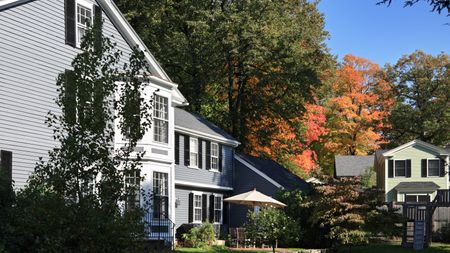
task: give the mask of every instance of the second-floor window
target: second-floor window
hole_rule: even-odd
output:
[[[431,177],[436,177],[440,176],[440,163],[439,159],[430,159],[427,161],[428,165],[428,176]]]
[[[211,169],[214,170],[219,170],[219,145],[216,143],[211,143]]]
[[[154,121],[154,140],[158,142],[164,143],[168,143],[168,130],[169,126],[168,103],[168,98],[162,96],[156,95],[155,96],[154,109],[153,113]]]
[[[77,20],[76,24],[77,28],[77,46],[80,46],[82,39],[86,32],[88,28],[92,26],[93,22],[93,16],[92,5],[89,6],[88,4],[77,3]]]
[[[395,160],[395,177],[405,177],[406,175],[406,160]]]
[[[199,157],[198,152],[198,139],[194,138],[189,138],[190,143],[189,150],[189,166],[192,167],[198,168],[198,161]]]

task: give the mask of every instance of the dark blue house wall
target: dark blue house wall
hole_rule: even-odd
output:
[[[255,189],[264,194],[275,198],[279,188],[243,164],[239,161],[235,159],[235,169],[234,186],[234,190],[233,195],[239,194]],[[247,212],[253,209],[240,205],[230,204],[230,227],[240,227],[245,223],[246,219]]]

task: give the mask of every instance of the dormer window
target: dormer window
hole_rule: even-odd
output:
[[[92,27],[93,23],[93,15],[92,4],[88,4],[84,2],[78,1],[77,2],[77,35],[76,33],[77,39],[77,47],[79,47],[81,43],[82,39],[86,32],[89,27]]]

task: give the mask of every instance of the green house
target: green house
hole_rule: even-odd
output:
[[[419,140],[414,140],[393,149],[377,151],[375,155],[375,169],[377,173],[377,184],[378,188],[383,190],[385,195],[385,201],[390,202],[424,202],[433,200],[438,189],[449,189],[449,156],[450,150],[441,148]]]

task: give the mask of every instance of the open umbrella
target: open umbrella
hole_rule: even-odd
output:
[[[237,195],[224,199],[224,201],[235,204],[238,204],[252,207],[259,206],[274,207],[278,208],[287,206],[285,204],[270,197],[264,194],[263,194],[255,189],[252,189],[254,190],[248,192]]]

